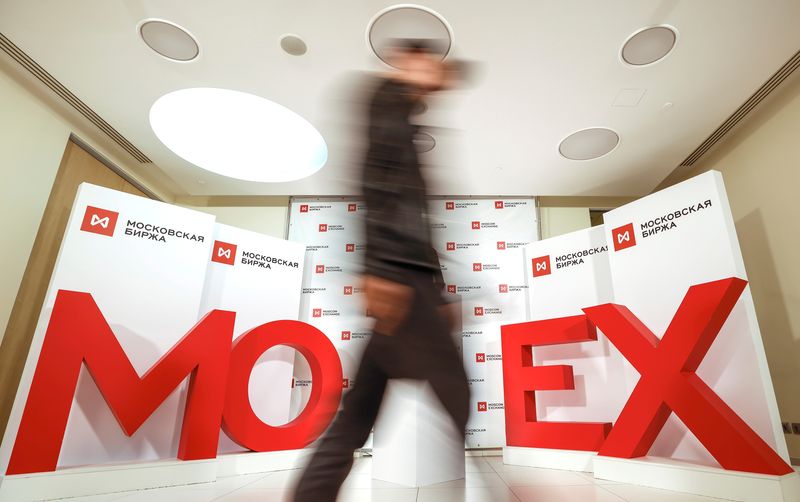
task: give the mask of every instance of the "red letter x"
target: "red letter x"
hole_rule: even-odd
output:
[[[646,455],[673,410],[724,469],[776,475],[792,473],[792,468],[768,445],[707,385],[695,373],[745,287],[746,281],[731,278],[690,287],[660,342],[650,330],[624,306],[609,304],[583,309],[588,317],[613,343],[642,376],[598,454],[613,457],[632,458]]]

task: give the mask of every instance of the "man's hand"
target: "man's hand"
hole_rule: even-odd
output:
[[[367,275],[363,281],[366,299],[366,307],[371,316],[377,320],[373,332],[383,335],[394,335],[400,325],[407,316],[413,300],[413,289],[406,285],[375,276]]]

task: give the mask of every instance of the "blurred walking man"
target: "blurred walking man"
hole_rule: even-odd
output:
[[[469,387],[461,357],[450,334],[451,325],[441,292],[439,261],[432,247],[427,217],[426,189],[413,139],[417,129],[410,117],[426,95],[448,87],[454,73],[434,47],[423,41],[408,41],[395,48],[391,62],[397,70],[377,82],[369,101],[367,149],[363,165],[362,188],[367,207],[366,226],[366,252],[364,286],[368,312],[375,318],[373,333],[356,374],[354,386],[344,398],[342,409],[323,438],[299,482],[295,495],[295,502],[333,502],[353,463],[353,452],[365,443],[376,419],[388,378],[427,380],[463,436],[469,412]]]

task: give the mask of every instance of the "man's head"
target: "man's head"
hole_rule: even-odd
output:
[[[392,45],[388,62],[392,66],[397,69],[398,78],[419,89],[422,93],[426,93],[442,89],[448,80],[448,74],[445,63],[443,62],[444,52],[441,47],[433,41],[416,39],[407,39],[405,40],[396,40]]]

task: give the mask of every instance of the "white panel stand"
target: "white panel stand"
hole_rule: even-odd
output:
[[[375,427],[373,453],[373,478],[407,486],[418,487],[465,478],[464,444],[454,425],[427,383],[411,380],[391,380],[387,387],[380,416]]]
[[[594,477],[619,482],[711,497],[746,502],[795,502],[800,500],[800,476],[797,472],[781,476],[773,476],[733,471],[658,458],[645,457],[638,459],[625,459],[597,456],[594,461]]]
[[[503,447],[503,464],[540,468],[585,472],[593,472],[593,461],[597,455],[596,452],[520,447]]]

